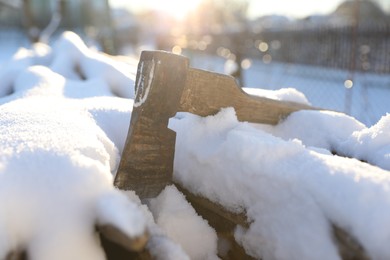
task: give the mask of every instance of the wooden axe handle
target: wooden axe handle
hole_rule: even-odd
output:
[[[206,116],[216,114],[221,108],[230,107],[234,107],[239,121],[246,121],[256,123],[270,124],[274,125],[295,111],[305,109],[315,109],[307,105],[291,102],[279,101],[247,94],[237,85],[233,77],[225,75],[197,69],[190,68],[187,73],[187,78],[186,85],[180,103],[180,111],[190,112],[202,116]]]

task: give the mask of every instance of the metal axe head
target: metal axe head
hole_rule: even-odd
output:
[[[133,110],[129,129],[127,139],[114,184],[118,187],[125,190],[133,190],[142,198],[146,198],[155,197],[168,184],[172,182],[173,164],[176,135],[175,132],[167,128],[169,118],[174,116],[179,109],[181,96],[186,82],[186,76],[188,68],[188,59],[182,56],[175,55],[160,51],[156,52],[143,51],[138,66],[136,82],[136,97],[134,101]]]

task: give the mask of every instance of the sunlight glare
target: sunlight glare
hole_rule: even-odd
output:
[[[152,7],[158,11],[162,11],[175,18],[181,20],[186,17],[186,16],[190,11],[194,9],[200,4],[201,0],[193,0],[189,1],[177,0],[163,0],[165,1],[157,0],[153,0],[152,3]]]

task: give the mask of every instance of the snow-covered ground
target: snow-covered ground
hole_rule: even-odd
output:
[[[111,223],[129,236],[138,236],[147,229],[151,236],[147,246],[153,256],[159,259],[217,259],[217,236],[215,230],[199,216],[181,193],[173,186],[169,186],[157,197],[143,205],[133,191],[121,192],[114,188],[112,183],[125,142],[133,104],[136,61],[122,58],[108,56],[87,48],[78,36],[68,31],[51,46],[41,44],[18,51],[12,59],[0,65],[0,259],[4,259],[9,251],[26,248],[31,259],[104,259],[104,255],[93,233],[95,224]],[[248,229],[238,226],[234,237],[254,258],[273,259],[340,259],[331,231],[332,224],[342,228],[358,241],[372,259],[390,259],[390,253],[390,147],[390,115],[386,115],[389,109],[375,115],[379,121],[364,125],[355,118],[341,113],[326,111],[298,111],[275,126],[238,122],[233,108],[224,108],[217,115],[203,118],[187,113],[180,113],[170,120],[169,127],[177,132],[174,179],[193,193],[204,196],[234,212],[246,213],[250,225]],[[318,82],[308,76],[290,83],[280,78],[289,71],[282,64],[278,80],[295,88],[277,91],[249,90],[252,94],[266,95],[270,98],[296,100],[324,107],[296,90],[303,79]],[[369,92],[373,102],[381,102],[389,92]],[[261,77],[257,78],[255,74],[250,84],[257,87],[271,85]]]

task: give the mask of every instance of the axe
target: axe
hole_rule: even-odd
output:
[[[315,108],[306,105],[290,102],[278,101],[246,94],[236,83],[234,77],[188,67],[190,62],[186,57],[162,51],[143,51],[139,61],[135,85],[136,97],[134,101],[132,115],[127,138],[114,184],[119,188],[125,190],[134,190],[141,199],[156,197],[165,186],[172,183],[173,166],[176,136],[175,132],[167,128],[169,118],[173,117],[178,112],[188,112],[202,116],[214,115],[222,108],[231,107],[235,109],[238,120],[266,124],[276,124],[291,113],[298,110]]]

